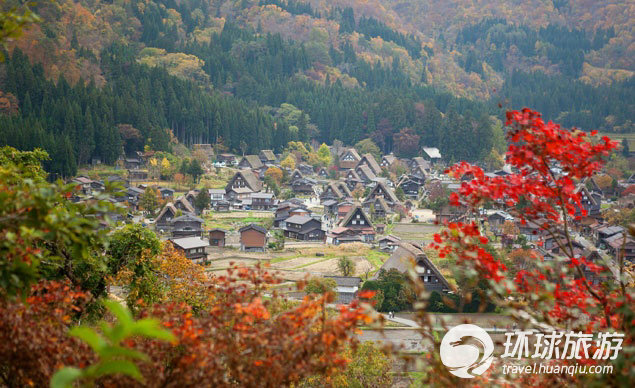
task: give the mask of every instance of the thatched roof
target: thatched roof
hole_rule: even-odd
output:
[[[427,267],[439,278],[441,283],[448,289],[451,288],[447,280],[440,272],[437,268],[427,257],[427,256],[421,247],[412,243],[401,241],[397,245],[397,249],[393,253],[384,263],[380,269],[387,271],[391,269],[395,269],[402,273],[409,271],[415,264],[415,270],[419,267]]]
[[[258,155],[245,155],[241,161],[240,163],[242,163],[245,159],[249,165],[252,169],[257,169],[263,167],[263,163]]]
[[[372,171],[377,175],[381,173],[381,167],[372,154],[368,153],[365,153],[360,161],[360,164],[364,163],[369,166]]]
[[[273,151],[271,150],[262,150],[261,149],[260,154],[266,161],[271,162],[275,161],[276,159],[276,157]]]

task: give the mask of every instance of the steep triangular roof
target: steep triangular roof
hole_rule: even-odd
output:
[[[367,198],[373,198],[378,196],[385,198],[389,202],[396,203],[400,202],[393,190],[387,186],[382,182],[377,182],[376,186],[372,189]]]
[[[440,159],[441,157],[441,155],[439,149],[435,147],[423,147],[423,151],[429,158],[434,159]]]
[[[181,204],[184,208],[186,212],[187,211],[193,213],[195,212],[195,210],[191,203],[183,196],[179,196],[175,201],[175,207],[177,204]]]
[[[171,211],[174,217],[176,215],[178,210],[176,208],[172,202],[168,202],[163,208],[157,217],[156,220],[161,220],[168,211]]]
[[[415,165],[411,170],[411,174],[414,176],[420,177],[421,178],[425,178],[427,174],[426,171],[426,170],[423,166],[419,165]]]
[[[245,155],[243,158],[240,163],[244,160],[246,160],[248,164],[249,164],[251,168],[256,169],[263,167],[263,163],[258,155]]]
[[[349,225],[354,218],[355,214],[359,214],[365,219],[365,225],[371,228],[373,227],[370,219],[361,206],[355,204],[342,220],[339,224],[339,226],[344,227],[349,227],[353,224]]]
[[[446,278],[442,275],[438,269],[429,259],[421,247],[412,243],[401,241],[397,244],[397,248],[393,253],[383,264],[380,269],[387,271],[391,269],[395,269],[400,272],[404,273],[411,269],[413,262],[415,265],[415,270],[425,267],[430,269],[440,280],[447,289],[451,289],[451,288]]]
[[[340,158],[342,158],[348,154],[349,154],[354,157],[355,160],[359,161],[361,158],[356,149],[352,148],[348,148],[348,149],[341,153]]]
[[[356,169],[354,170],[360,175],[360,179],[362,176],[366,178],[366,180],[372,180],[376,178],[376,175],[368,165],[364,164],[365,165],[358,165]]]
[[[590,201],[593,206],[597,206],[598,205],[598,201],[586,187],[584,184],[579,184],[577,188],[575,190],[576,193],[580,193],[582,197],[582,200],[586,200]]]
[[[337,183],[336,181],[336,185],[342,195],[345,197],[351,198],[352,196],[352,194],[346,183],[342,181],[338,181]]]
[[[368,153],[365,153],[359,162],[358,166],[365,164],[372,170],[375,175],[377,175],[381,173],[381,168],[372,154]]]
[[[195,221],[200,223],[204,223],[204,220],[201,218],[189,213],[187,213],[183,215],[173,219],[172,222],[191,221]]]
[[[382,158],[382,162],[384,162],[389,166],[390,166],[397,160],[395,156],[392,154],[387,154],[389,155],[384,155]]]
[[[262,150],[261,149],[260,154],[266,161],[271,162],[275,161],[276,159],[276,157],[273,151],[271,150]]]
[[[351,169],[351,170],[348,171],[346,177],[347,175],[347,179],[355,180],[360,181],[361,181],[361,179],[356,171]]]
[[[323,194],[324,194],[330,189],[335,197],[340,198],[344,197],[343,196],[342,192],[339,189],[337,184],[333,182],[332,182],[327,185],[328,186],[324,189]]]
[[[385,212],[389,212],[390,211],[390,207],[387,203],[384,198],[378,197],[376,197],[373,202],[375,206],[376,210],[377,209],[377,205],[381,206],[381,207]]]
[[[296,169],[295,169],[290,176],[291,181],[293,181],[297,179],[300,179],[304,177],[300,170]]]
[[[190,190],[185,195],[185,197],[193,206],[194,204],[193,200],[194,201],[199,192],[198,190]]]
[[[226,187],[226,193],[230,189],[237,176],[241,176],[244,181],[249,188],[254,192],[259,192],[262,188],[262,182],[258,178],[252,171],[248,170],[238,170],[232,178],[228,183]]]
[[[405,184],[410,182],[414,182],[416,185],[421,186],[423,185],[422,180],[423,179],[414,176],[403,174],[405,175],[402,175],[397,184],[396,187],[400,187]],[[412,179],[415,178],[417,179]]]

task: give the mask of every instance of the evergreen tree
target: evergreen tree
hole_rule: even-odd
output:
[[[187,173],[192,176],[195,182],[198,182],[199,178],[204,174],[204,171],[200,163],[197,159],[192,159],[187,169]]]

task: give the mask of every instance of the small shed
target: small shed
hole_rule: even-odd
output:
[[[227,231],[223,229],[215,228],[210,230],[209,231],[209,240],[210,246],[217,247],[224,247],[226,243],[226,235]]]
[[[240,245],[242,251],[263,252],[266,250],[267,240],[267,231],[264,227],[254,224],[250,224],[246,226],[239,229],[240,237]]]

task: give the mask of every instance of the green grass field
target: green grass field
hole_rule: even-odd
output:
[[[206,229],[217,228],[229,230],[237,230],[244,226],[252,223],[268,227],[271,222],[271,218],[247,217],[224,217],[222,218],[213,216],[214,212],[213,214],[204,216],[205,221],[204,225]]]

